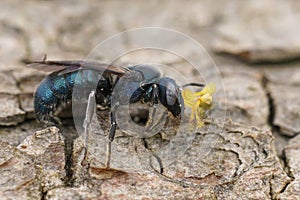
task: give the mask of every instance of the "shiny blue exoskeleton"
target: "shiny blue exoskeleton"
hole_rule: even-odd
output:
[[[98,76],[96,71],[92,70],[81,70],[59,75],[59,72],[54,72],[45,78],[40,84],[36,90],[34,97],[34,106],[36,117],[39,121],[55,124],[60,123],[60,119],[55,116],[60,107],[65,105],[71,101],[73,89],[76,84],[83,86],[95,85],[99,84],[97,88],[101,88],[101,96],[98,92],[98,100],[103,102],[106,97],[111,91],[111,87],[109,78],[101,78],[99,82]]]
[[[93,62],[73,61],[44,61],[31,62],[31,67],[46,71],[53,71],[40,84],[37,89],[34,96],[34,106],[36,117],[39,121],[56,124],[60,122],[59,118],[56,115],[60,107],[69,103],[74,96],[72,96],[75,86],[80,86],[86,88],[88,93],[95,89],[96,103],[104,108],[111,107],[113,101],[113,106],[124,105],[138,102],[145,103],[150,103],[150,105],[158,104],[159,102],[163,105],[176,117],[180,116],[184,108],[183,101],[179,87],[174,80],[168,77],[163,77],[160,71],[155,67],[147,65],[138,65],[125,67],[115,67],[110,65]],[[114,132],[116,123],[114,113],[115,108],[111,108],[111,116],[113,127],[111,132]],[[110,134],[112,140],[114,134]],[[89,88],[90,84],[95,87]],[[84,94],[85,96],[90,94]]]
[[[184,104],[180,89],[174,80],[168,77],[162,77],[160,70],[148,65],[139,65],[124,67],[117,67],[110,65],[89,61],[46,61],[46,56],[43,61],[30,62],[30,66],[43,71],[52,72],[39,85],[34,95],[34,107],[37,120],[42,122],[56,124],[61,122],[56,114],[61,106],[65,105],[72,101],[82,97],[81,93],[76,97],[78,87],[86,89],[87,94],[83,94],[83,101],[88,94],[88,102],[85,115],[84,128],[87,136],[91,120],[93,115],[94,101],[103,108],[110,108],[110,130],[108,136],[107,155],[106,166],[109,167],[109,163],[111,150],[111,143],[114,139],[117,125],[116,116],[117,106],[130,104],[138,102],[147,103],[151,106],[160,103],[175,117],[180,117],[184,110]],[[204,84],[190,83],[181,87],[192,86],[204,87]],[[153,106],[152,118],[155,117],[155,113],[156,106]]]

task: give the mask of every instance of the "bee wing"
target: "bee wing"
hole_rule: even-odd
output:
[[[92,61],[85,61],[81,63],[81,68],[84,69],[91,69],[107,73],[113,74],[119,76],[124,76],[128,75],[131,71],[131,70],[125,67],[119,66],[109,65],[111,64],[100,63]]]
[[[130,72],[131,70],[127,68],[123,67],[118,67],[111,65],[103,63],[100,63],[92,61],[71,60],[59,61],[47,61],[43,60],[45,61],[39,61],[29,62],[28,66],[32,68],[47,72],[58,72],[58,75],[61,75],[69,73],[80,70],[81,69],[89,69],[112,74],[119,76],[123,76]]]
[[[27,66],[31,68],[36,69],[40,71],[47,72],[55,72],[64,70],[66,67],[67,66],[52,64],[53,63],[48,63],[48,61],[34,61],[32,62],[28,62]]]

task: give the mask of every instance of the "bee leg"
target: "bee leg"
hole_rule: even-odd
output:
[[[87,157],[88,149],[89,136],[90,132],[90,127],[93,116],[95,112],[96,107],[95,96],[95,91],[91,91],[90,95],[89,93],[88,103],[87,105],[85,118],[83,126],[84,128],[84,132],[85,142],[84,140],[85,145],[85,149],[86,149],[84,158],[86,158]]]
[[[151,106],[153,107],[153,111],[151,115],[151,117],[149,117],[149,119],[147,123],[149,125],[151,125],[156,114],[156,109],[158,102],[159,89],[157,85],[158,84],[153,84],[153,91],[150,103],[150,107]],[[149,126],[150,129],[153,126]]]
[[[117,126],[116,122],[116,118],[115,111],[117,109],[112,109],[111,114],[111,124],[110,131],[108,137],[107,149],[106,156],[106,161],[105,165],[107,169],[108,168],[110,167],[111,149],[111,144],[114,139],[116,130],[116,126]]]

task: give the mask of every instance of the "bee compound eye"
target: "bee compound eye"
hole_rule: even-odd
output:
[[[176,92],[176,88],[175,88],[174,84],[173,84],[170,82],[168,82],[166,86],[166,100],[168,105],[171,106],[175,104],[177,100]]]

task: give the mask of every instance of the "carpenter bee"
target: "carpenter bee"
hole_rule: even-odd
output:
[[[60,121],[56,114],[61,107],[71,102],[72,98],[72,94],[76,84],[86,87],[89,94],[89,99],[94,98],[97,105],[110,110],[110,117],[111,124],[110,131],[108,135],[108,157],[105,165],[109,168],[109,162],[111,143],[114,139],[116,129],[117,125],[115,112],[117,107],[121,105],[136,103],[136,102],[147,103],[151,106],[161,103],[174,117],[180,117],[184,110],[184,101],[181,88],[172,78],[167,77],[163,77],[161,73],[158,69],[148,65],[116,66],[90,61],[47,61],[45,57],[45,60],[32,62],[28,63],[30,67],[44,71],[52,72],[44,78],[37,88],[34,95],[34,109],[37,120],[45,123],[56,124],[60,124]],[[91,118],[90,109],[88,104],[86,114],[86,118],[88,125]],[[198,83],[191,83],[184,86],[185,87],[190,85],[195,86],[204,87],[204,84]],[[88,86],[90,85],[97,85],[96,89]],[[112,105],[111,101],[113,98],[116,102]],[[193,98],[185,97],[189,100],[193,100]],[[120,87],[114,87],[118,84]]]

